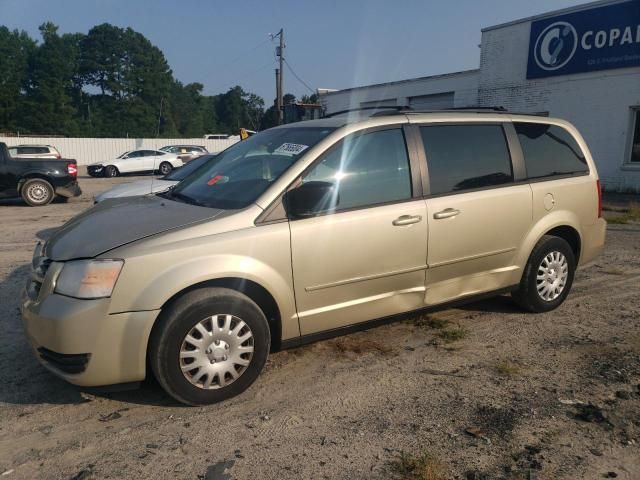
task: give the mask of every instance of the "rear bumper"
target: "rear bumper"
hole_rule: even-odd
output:
[[[63,186],[55,187],[55,193],[60,196],[67,197],[74,197],[81,196],[82,192],[79,185],[77,181],[75,181]]]
[[[601,254],[604,249],[605,244],[606,230],[607,223],[603,218],[599,218],[595,224],[583,227],[582,236],[582,244],[580,260],[580,265],[583,265],[593,260]]]

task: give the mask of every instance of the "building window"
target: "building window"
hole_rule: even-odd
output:
[[[635,164],[640,165],[640,107],[632,108],[632,137],[630,157],[630,162]]]

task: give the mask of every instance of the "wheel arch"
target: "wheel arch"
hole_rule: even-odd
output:
[[[160,310],[163,311],[174,302],[186,294],[192,291],[203,288],[226,288],[237,291],[245,295],[255,302],[265,315],[267,319],[271,333],[272,345],[270,350],[275,351],[281,349],[282,335],[282,321],[280,309],[273,295],[264,287],[255,281],[239,277],[223,277],[202,281],[191,285],[177,292],[164,302]],[[157,319],[154,325],[154,329],[157,324]]]
[[[522,245],[517,263],[523,270],[535,246],[543,236],[550,235],[562,238],[567,241],[571,247],[575,255],[577,266],[580,262],[580,258],[582,251],[582,236],[579,219],[573,212],[565,211],[557,211],[549,214],[540,219],[529,232]]]
[[[52,183],[50,178],[46,175],[41,173],[35,172],[30,172],[22,175],[18,182],[17,188],[18,194],[21,194],[23,185],[29,180],[34,179],[38,179],[46,181],[55,191],[55,188]]]

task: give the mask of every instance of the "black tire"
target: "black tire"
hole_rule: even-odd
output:
[[[564,302],[571,289],[575,273],[576,263],[575,255],[571,247],[564,239],[555,236],[545,235],[538,242],[531,253],[518,288],[512,295],[517,304],[527,311],[538,313],[550,311],[556,308]],[[552,299],[544,299],[538,291],[538,273],[544,258],[557,251],[566,258],[567,276],[564,286],[557,297]],[[540,280],[541,285],[548,280]]]
[[[159,170],[160,174],[164,175],[168,175],[173,169],[173,167],[171,163],[164,161],[166,162],[162,162],[159,166]]]
[[[187,293],[176,300],[163,312],[154,326],[150,337],[148,355],[151,368],[156,378],[165,391],[179,402],[190,405],[205,405],[215,403],[240,394],[256,380],[265,365],[270,347],[270,331],[266,317],[258,305],[242,293],[227,288],[202,288]],[[248,327],[253,335],[253,352],[249,363],[235,380],[231,380],[227,385],[211,389],[195,385],[186,377],[193,372],[183,374],[181,367],[181,351],[186,335],[196,333],[192,331],[202,320],[219,314],[224,322],[224,315],[230,315],[242,320]],[[202,366],[203,370],[210,368],[206,362],[197,364],[193,370],[197,370]],[[218,384],[221,379],[212,375]],[[209,343],[207,348],[213,347],[214,343]],[[201,337],[207,341],[209,337]],[[228,378],[224,372],[223,377]]]
[[[22,186],[20,192],[23,199],[29,206],[43,206],[51,203],[55,196],[54,190],[52,186],[48,181],[38,178],[34,178],[26,181]]]
[[[118,168],[112,165],[108,165],[110,166],[105,167],[104,173],[106,177],[117,177],[119,174]]]

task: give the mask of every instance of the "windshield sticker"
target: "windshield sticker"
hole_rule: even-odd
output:
[[[288,155],[292,156],[297,155],[309,147],[306,145],[290,143],[284,143],[272,152],[275,154]]]
[[[222,175],[216,175],[207,182],[207,185],[212,186],[224,178]]]

